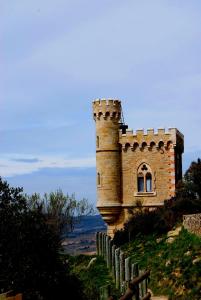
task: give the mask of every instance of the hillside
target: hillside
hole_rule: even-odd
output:
[[[189,233],[188,231],[180,227],[166,234],[160,235],[137,236],[135,240],[133,240],[121,247],[125,254],[127,256],[131,257],[131,263],[139,262],[138,263],[141,270],[150,269],[151,271],[149,287],[154,296],[167,296],[169,300],[201,300],[201,238]],[[81,255],[79,256],[68,257],[70,264],[72,273],[77,275],[82,282],[86,293],[88,295],[88,299],[98,299],[97,295],[101,286],[108,284],[110,284],[112,289],[112,293],[119,297],[118,292],[114,288],[114,283],[109,273],[103,258],[99,257],[91,264],[89,264],[90,260],[96,256],[85,256]]]
[[[130,256],[133,262],[138,262],[141,269],[145,269],[147,268],[151,270],[151,274],[149,286],[155,295],[168,295],[170,299],[179,299],[184,300],[197,299],[201,299],[201,238],[189,233],[184,229],[182,229],[177,236],[173,237],[171,234],[159,236],[152,235],[139,237],[122,247],[128,256]]]
[[[82,216],[81,221],[75,224],[75,227],[72,233],[68,233],[68,235],[64,236],[62,244],[64,248],[66,253],[73,255],[82,254],[94,254],[96,250],[96,239],[95,235],[97,231],[105,232],[106,230],[106,226],[100,215],[96,215],[92,216]]]

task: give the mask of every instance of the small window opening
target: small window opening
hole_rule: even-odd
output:
[[[145,164],[144,164],[142,168],[140,169],[143,171],[147,171],[148,169]]]
[[[97,185],[100,185],[101,184],[101,180],[100,173],[97,173]]]
[[[99,148],[99,136],[97,136],[96,139],[96,147]]]
[[[150,173],[147,173],[146,176],[146,192],[151,192],[152,190],[152,177]]]
[[[138,192],[144,192],[144,178],[143,174],[139,174],[138,177]]]

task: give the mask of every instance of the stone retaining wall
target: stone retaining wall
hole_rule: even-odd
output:
[[[184,215],[183,218],[183,224],[184,228],[188,230],[188,231],[198,235],[201,236],[201,214],[192,214],[188,215]]]

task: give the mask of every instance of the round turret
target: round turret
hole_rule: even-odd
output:
[[[97,206],[103,218],[106,223],[111,224],[115,222],[120,213],[121,209],[121,193],[120,178],[121,174],[120,159],[119,130],[119,123],[121,116],[121,102],[118,100],[107,99],[109,100],[102,99],[98,99],[93,102],[93,113],[94,119],[96,123],[96,156],[97,178]]]

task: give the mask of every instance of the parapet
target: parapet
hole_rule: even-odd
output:
[[[181,152],[183,152],[184,137],[183,135],[178,129],[174,128],[169,128],[167,132],[164,128],[160,128],[155,132],[154,128],[150,128],[145,131],[143,130],[145,129],[137,129],[134,133],[132,129],[127,129],[125,134],[122,134],[120,130],[119,133],[120,136],[119,141],[122,146],[122,148],[126,150],[126,149],[130,148],[134,150],[138,148],[143,149],[146,147],[150,149],[154,146],[157,148],[165,147],[168,148],[172,145],[174,147],[179,147]]]
[[[100,119],[102,117],[106,119],[109,117],[110,118],[114,118],[119,120],[121,116],[121,101],[117,99],[97,99],[93,101],[93,116],[95,120],[98,119]]]

